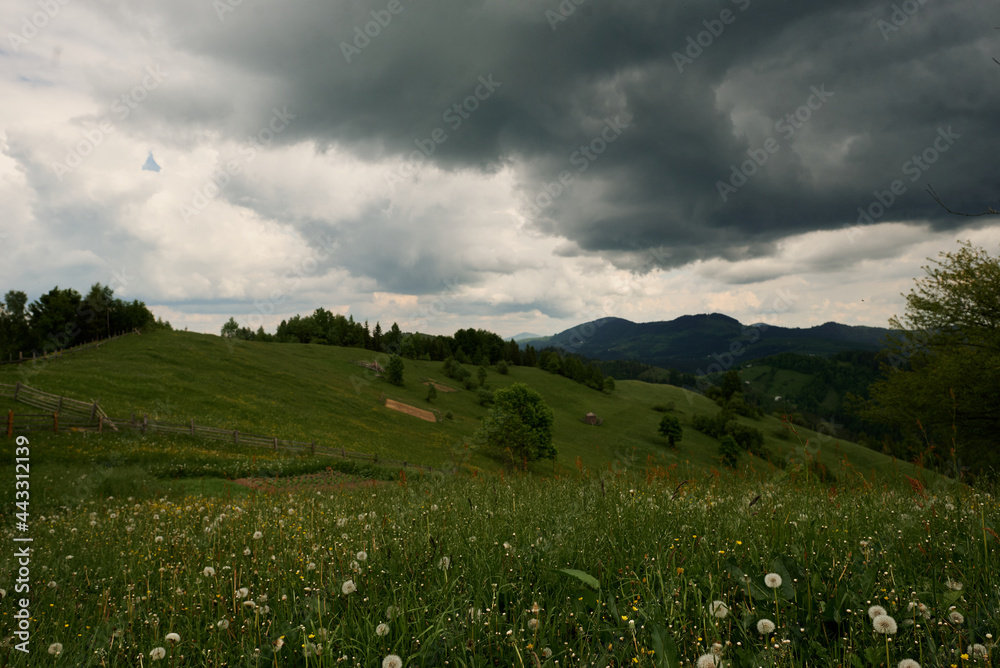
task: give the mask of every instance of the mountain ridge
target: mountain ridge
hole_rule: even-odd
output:
[[[833,321],[807,328],[793,328],[763,323],[745,325],[730,316],[720,313],[683,315],[672,320],[636,323],[623,318],[607,317],[583,323],[548,337],[520,340],[521,344],[540,348],[551,347],[597,360],[633,360],[656,366],[701,374],[723,371],[745,362],[775,354],[789,352],[807,355],[827,356],[849,350],[879,350],[883,348],[885,337],[893,331],[887,328],[841,324]]]

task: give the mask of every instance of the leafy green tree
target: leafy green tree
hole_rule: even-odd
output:
[[[555,458],[557,450],[553,442],[554,413],[537,391],[522,383],[515,383],[507,387],[496,390],[493,394],[494,405],[483,420],[481,428],[476,432],[476,439],[494,453],[503,456],[509,452],[511,466],[517,466],[520,462]]]
[[[683,432],[680,422],[677,417],[666,413],[661,419],[659,427],[659,433],[663,436],[668,439],[669,446],[672,448],[676,447],[676,444],[682,440]]]
[[[890,326],[897,331],[888,342],[888,354],[882,366],[883,377],[870,387],[870,401],[861,412],[867,417],[893,425],[924,443],[929,451],[944,454],[957,474],[960,470],[959,458],[981,471],[1000,470],[1000,451],[996,447],[1000,426],[1000,260],[968,242],[961,242],[957,252],[942,252],[932,266],[924,267],[926,274],[906,298],[905,315],[890,319]]]
[[[616,386],[615,379],[610,376],[604,378],[603,385],[603,391],[608,394],[614,393]]]
[[[724,435],[720,441],[719,452],[725,465],[734,469],[737,465],[743,450],[732,436],[728,435]]]
[[[397,355],[392,355],[389,360],[386,366],[386,380],[390,383],[399,386],[403,385],[403,381],[404,363],[401,357]]]
[[[487,376],[488,372],[485,366],[480,366],[477,372],[477,376],[480,387],[486,387]]]
[[[229,338],[234,338],[239,330],[239,325],[233,316],[222,326],[220,333],[222,337]]]
[[[506,361],[500,360],[497,364],[497,371],[502,375],[507,375],[509,372],[509,367]]]
[[[429,403],[430,402],[437,398],[438,393],[435,384],[429,381],[426,399]]]

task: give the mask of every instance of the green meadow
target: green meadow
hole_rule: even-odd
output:
[[[33,432],[3,442],[3,529],[7,544],[0,583],[0,666],[383,666],[699,666],[955,666],[996,666],[1000,615],[1000,506],[993,490],[973,489],[862,448],[768,419],[746,421],[765,432],[774,463],[745,457],[735,472],[718,465],[717,442],[689,428],[694,415],[715,413],[715,404],[677,388],[622,381],[610,396],[535,369],[512,367],[509,375],[488,374],[493,389],[519,380],[538,390],[554,410],[558,459],[512,475],[474,446],[471,437],[485,411],[470,391],[440,394],[428,407],[454,415],[431,424],[384,408],[380,395],[427,409],[425,378],[449,384],[438,364],[407,361],[404,387],[389,386],[351,363],[366,351],[316,346],[240,343],[198,334],[159,331],[53,361],[28,376],[9,366],[0,371],[0,383],[21,381],[48,392],[99,402],[111,417],[138,415],[301,439],[430,464],[458,466],[458,475],[352,467],[336,460],[179,436]],[[683,441],[672,451],[655,432],[665,403],[684,425]],[[18,509],[15,476],[16,463],[29,463],[30,502]],[[825,462],[836,480],[819,481],[804,464],[812,456]],[[379,481],[335,486],[307,482],[331,466],[338,482]],[[232,482],[247,477],[277,483],[257,490]],[[588,410],[605,419],[599,428],[579,421]],[[32,538],[27,566],[14,554]],[[27,618],[28,645],[21,645],[19,615]],[[0,399],[0,409],[32,410]]]
[[[41,390],[86,401],[96,400],[110,417],[148,416],[152,420],[185,424],[193,419],[196,424],[303,441],[429,465],[468,470],[495,470],[498,463],[478,450],[472,436],[488,410],[477,402],[477,393],[443,376],[441,363],[406,360],[403,387],[392,386],[352,361],[373,359],[371,351],[320,345],[257,343],[207,335],[163,330],[116,340],[111,344],[34,365],[0,367],[0,383],[22,382]],[[700,395],[671,386],[621,380],[611,396],[535,368],[512,366],[506,376],[490,368],[486,383],[492,390],[520,381],[539,391],[555,413],[554,438],[559,454],[555,461],[532,465],[539,473],[570,472],[582,465],[590,469],[631,466],[651,460],[660,465],[719,466],[718,441],[689,427],[695,415],[714,415],[719,407]],[[772,462],[746,459],[755,470],[769,471],[787,460],[816,459],[837,476],[852,476],[889,468],[912,475],[920,473],[909,464],[892,461],[864,447],[796,426],[794,433],[775,416],[758,420],[738,419],[763,431]],[[669,405],[684,427],[683,441],[672,451],[657,431],[662,414],[652,407]],[[382,397],[440,413],[442,420],[434,424],[383,407]],[[429,378],[460,390],[440,393],[431,403],[426,400]],[[601,426],[586,425],[581,419],[590,411],[604,420]],[[24,413],[33,410],[22,405],[13,408]]]

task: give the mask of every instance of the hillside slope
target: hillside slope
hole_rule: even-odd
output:
[[[405,360],[405,386],[397,387],[375,378],[351,361],[372,358],[370,351],[319,345],[254,343],[186,332],[160,331],[123,338],[104,346],[40,364],[36,370],[29,366],[0,368],[0,383],[23,382],[41,390],[87,400],[97,400],[110,416],[148,415],[151,419],[180,423],[193,419],[199,424],[300,440],[438,466],[468,465],[493,469],[498,464],[469,444],[487,409],[477,404],[475,391],[440,392],[432,404],[425,401],[428,377],[447,385],[439,363]],[[554,436],[560,454],[556,462],[537,465],[539,472],[571,472],[579,465],[593,469],[643,467],[649,460],[660,465],[676,464],[696,470],[718,467],[718,442],[690,428],[693,415],[716,413],[714,402],[676,387],[623,380],[611,396],[535,368],[512,367],[507,376],[490,369],[487,381],[492,389],[523,381],[540,392],[555,412]],[[855,444],[819,438],[813,433],[799,428],[801,438],[822,446],[819,459],[834,470],[845,460],[863,473],[894,466],[890,459]],[[757,421],[744,420],[763,431],[776,461],[802,451],[798,441],[777,419],[770,417]],[[670,451],[656,431],[662,414],[652,407],[671,403],[685,430],[678,450]],[[430,423],[383,407],[382,396],[417,407],[452,413],[454,418]],[[580,419],[589,411],[603,418],[603,426],[589,426]],[[768,464],[756,459],[756,467],[767,468]],[[897,465],[912,473],[909,465]]]

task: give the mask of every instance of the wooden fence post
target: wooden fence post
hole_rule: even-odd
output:
[[[195,425],[193,417],[190,422],[190,432],[193,437],[195,434]]]
[[[103,422],[104,418],[103,416],[99,416],[99,420],[98,431],[100,433],[102,433],[103,429]]]
[[[14,396],[13,398],[16,403],[18,396],[21,387],[21,383],[17,381],[15,388]]]
[[[90,413],[90,418],[92,421],[95,417],[97,409],[97,402],[95,401],[92,406],[91,415]]]
[[[239,443],[238,434],[238,430],[234,430],[234,441],[237,446]]]
[[[278,438],[276,437],[274,437],[273,442],[273,448],[276,453],[278,449]]]
[[[346,450],[342,445],[342,458],[346,459]]]
[[[146,433],[148,425],[148,416],[144,414],[142,424],[141,433],[144,434]]]
[[[59,433],[58,422],[58,411],[53,413],[53,415],[54,433],[58,434]]]
[[[13,433],[13,410],[8,410],[7,431],[7,439],[11,438]]]
[[[311,442],[310,446],[311,448],[311,454],[315,455],[315,442]]]

